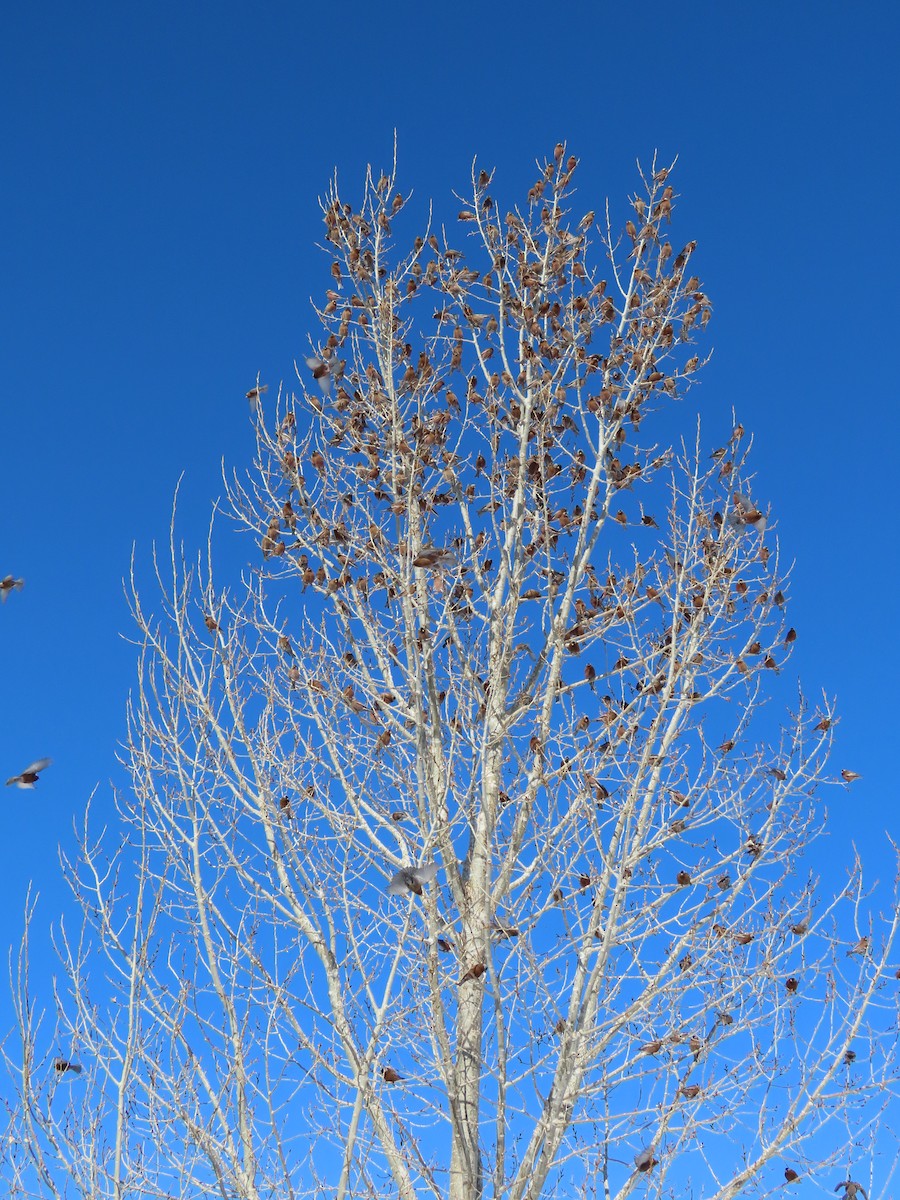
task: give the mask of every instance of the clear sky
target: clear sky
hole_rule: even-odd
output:
[[[900,838],[896,782],[898,647],[895,448],[900,430],[895,376],[900,256],[892,218],[900,181],[896,150],[900,9],[888,3],[560,3],[422,3],[112,4],[7,4],[0,36],[0,106],[4,115],[0,307],[2,504],[0,511],[0,575],[24,576],[27,586],[0,609],[0,774],[5,778],[45,754],[55,761],[35,790],[0,793],[0,948],[18,939],[25,891],[33,880],[48,919],[60,905],[56,845],[67,845],[95,786],[98,815],[107,814],[136,656],[122,585],[133,549],[146,567],[154,539],[166,540],[174,487],[184,472],[179,530],[189,547],[202,547],[211,504],[221,493],[221,465],[246,465],[253,447],[244,393],[256,379],[289,381],[311,328],[309,298],[328,285],[328,258],[314,248],[324,233],[317,201],[336,166],[351,192],[368,163],[387,164],[397,129],[402,190],[435,200],[437,218],[453,221],[475,157],[498,172],[498,191],[517,201],[559,138],[581,159],[579,204],[600,209],[607,195],[623,223],[637,158],[677,156],[678,230],[700,243],[694,262],[716,309],[707,334],[715,356],[683,410],[688,435],[698,406],[713,432],[731,427],[731,406],[754,437],[759,496],[772,505],[785,557],[795,559],[790,617],[799,634],[790,668],[810,693],[837,692],[842,716],[834,765],[862,772],[851,792],[833,791],[833,843],[816,847],[812,869],[845,871],[853,838],[882,879],[894,874],[884,830]]]

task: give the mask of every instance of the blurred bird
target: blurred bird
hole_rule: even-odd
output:
[[[856,1052],[851,1049],[849,1049],[845,1052],[843,1060],[844,1064],[849,1066],[855,1061],[856,1057]]]
[[[695,1099],[699,1094],[701,1089],[699,1085],[694,1084],[692,1085],[684,1085],[679,1090],[684,1097],[688,1099]]]
[[[853,954],[867,955],[870,945],[870,936],[862,936],[854,946],[846,952],[848,955]]]
[[[7,786],[14,785],[20,788],[33,788],[38,780],[39,773],[47,768],[53,761],[49,758],[44,758],[36,761],[18,775],[12,777],[7,780]]]
[[[845,782],[850,783],[862,777],[858,772],[845,769],[841,771],[841,777]]]
[[[657,1165],[657,1161],[654,1156],[652,1145],[639,1151],[635,1156],[635,1165],[637,1170],[641,1172],[646,1172],[652,1169],[653,1166]]]
[[[316,379],[323,394],[327,396],[330,394],[331,386],[331,369],[329,363],[322,359],[316,356],[310,356],[305,359],[307,367],[312,371],[313,378]]]
[[[798,980],[794,977],[789,977],[786,981],[785,986],[787,991],[792,994],[796,993],[798,989]]]
[[[475,964],[460,978],[459,983],[462,984],[468,981],[476,980],[484,974],[486,967],[482,961]]]
[[[425,866],[414,868],[402,868],[396,872],[388,884],[387,893],[394,896],[403,896],[412,893],[422,897],[422,884],[429,882],[435,877],[439,868],[438,864],[433,863]]]
[[[251,403],[255,403],[260,399],[261,395],[268,390],[268,385],[258,385],[246,392],[246,397]]]
[[[17,579],[9,575],[0,580],[0,602],[5,603],[8,597],[13,590],[22,590],[25,581],[21,578]]]
[[[857,1193],[861,1193],[864,1200],[868,1200],[867,1194],[864,1188],[859,1183],[852,1180],[847,1180],[839,1183],[835,1188],[835,1192],[842,1190],[844,1191],[844,1200],[855,1200]]]
[[[798,1178],[798,1173],[793,1169],[788,1167],[784,1171],[785,1182],[790,1183],[794,1181]]]
[[[441,568],[452,565],[455,561],[455,557],[451,551],[434,547],[426,547],[413,559],[412,566],[423,568]]]
[[[734,510],[727,515],[726,522],[730,527],[740,531],[750,528],[754,529],[761,537],[764,532],[767,524],[767,518],[752,501],[748,496],[736,491],[733,496]]]
[[[389,1083],[393,1083],[405,1080],[406,1077],[390,1067],[383,1067],[381,1073],[384,1080]]]
[[[68,1072],[79,1074],[82,1072],[82,1067],[74,1062],[61,1058],[56,1058],[53,1065],[56,1072],[61,1077]]]

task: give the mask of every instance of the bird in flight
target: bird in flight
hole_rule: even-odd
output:
[[[437,864],[433,863],[425,866],[414,868],[402,868],[396,872],[388,884],[387,893],[394,896],[402,896],[412,893],[419,896],[423,895],[422,884],[429,882],[434,878],[439,868]]]
[[[18,775],[13,776],[7,780],[7,786],[14,785],[20,788],[33,788],[38,780],[39,774],[50,765],[52,760],[49,758],[42,758],[33,763]]]
[[[80,1074],[82,1071],[82,1067],[74,1062],[61,1058],[54,1059],[54,1068],[60,1078],[69,1072]]]
[[[13,590],[22,590],[25,581],[21,578],[17,579],[11,575],[8,575],[0,580],[0,602],[5,603],[8,597]]]
[[[867,1194],[864,1188],[859,1183],[852,1180],[847,1180],[839,1183],[835,1188],[835,1192],[842,1190],[844,1191],[844,1200],[855,1200],[857,1193],[861,1194],[864,1200],[868,1200]]]

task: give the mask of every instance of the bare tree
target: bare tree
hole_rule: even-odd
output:
[[[361,205],[345,204],[335,185],[322,206],[334,285],[317,311],[322,329],[298,368],[299,394],[250,389],[258,449],[252,472],[228,482],[229,512],[255,541],[253,567],[221,588],[213,578],[213,531],[203,562],[189,567],[176,540],[156,565],[162,607],[154,616],[131,588],[142,656],[126,754],[131,784],[118,798],[120,841],[84,832],[79,857],[65,865],[83,920],[55,932],[62,965],[53,1038],[43,1034],[24,943],[13,972],[20,1035],[5,1047],[14,1082],[5,1177],[12,1195],[108,1197],[448,1196],[455,1200],[692,1191],[722,1200],[750,1188],[763,1193],[805,1175],[870,1184],[881,1114],[896,1082],[895,905],[877,921],[856,861],[834,894],[822,893],[800,859],[819,831],[834,708],[800,698],[782,723],[764,705],[793,642],[769,506],[754,494],[742,427],[710,455],[696,431],[670,448],[647,441],[701,364],[693,342],[711,312],[687,246],[668,240],[675,195],[667,168],[645,172],[624,233],[572,212],[575,159],[558,145],[521,208],[500,216],[488,173],[475,171],[457,237],[430,224],[401,254],[391,225],[408,217],[395,175],[368,175]]]

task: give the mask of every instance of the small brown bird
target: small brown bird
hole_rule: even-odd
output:
[[[219,626],[215,619],[210,615],[206,615],[204,618],[205,625],[210,632],[218,632]]]
[[[847,955],[856,954],[865,955],[868,953],[870,945],[870,936],[861,936],[857,943],[847,951]]]
[[[644,1044],[639,1049],[639,1053],[647,1055],[656,1055],[661,1049],[663,1044],[661,1040],[656,1039],[652,1041]]]
[[[685,870],[682,870],[677,873],[676,880],[679,886],[686,886],[691,884],[691,876],[689,872]]]
[[[694,1034],[689,1038],[689,1047],[695,1062],[699,1059],[703,1047],[703,1043],[698,1035]]]
[[[798,1177],[798,1173],[794,1169],[787,1167],[784,1171],[784,1177],[786,1182],[789,1183],[794,1182]]]
[[[682,972],[686,971],[692,966],[693,962],[691,954],[687,954],[680,959],[678,964],[679,968]]]
[[[52,760],[49,758],[44,758],[36,761],[18,775],[12,777],[7,780],[7,786],[14,785],[20,788],[33,788],[38,780],[39,774],[44,770],[51,765]]]
[[[841,777],[845,782],[850,783],[861,778],[861,774],[851,770],[843,769],[841,772]]]
[[[855,1061],[856,1057],[856,1053],[851,1049],[849,1049],[845,1052],[843,1060],[844,1064],[849,1066]]]
[[[260,400],[261,395],[268,390],[268,385],[257,385],[245,393],[247,398],[252,404]]]
[[[637,1170],[641,1172],[648,1172],[653,1166],[657,1165],[657,1161],[654,1156],[652,1145],[639,1151],[635,1156],[635,1165]]]
[[[796,936],[803,936],[808,930],[808,921],[803,921],[790,925],[790,931]]]
[[[401,1074],[391,1067],[382,1067],[381,1073],[384,1080],[389,1083],[393,1083],[405,1080],[406,1077]]]
[[[695,1099],[699,1094],[701,1089],[699,1085],[694,1084],[692,1085],[684,1085],[679,1090],[681,1095],[688,1099]]]
[[[835,1192],[842,1190],[844,1191],[844,1200],[855,1200],[857,1193],[861,1193],[865,1200],[868,1200],[867,1194],[864,1188],[859,1183],[852,1180],[848,1180],[840,1183],[834,1188]]]
[[[451,551],[435,547],[425,547],[412,561],[413,567],[426,568],[440,568],[451,566],[455,561],[455,556]]]
[[[799,986],[798,981],[795,977],[789,977],[786,981],[785,985],[786,989],[789,993],[794,994],[797,992]]]
[[[55,1070],[60,1077],[69,1072],[76,1074],[82,1073],[82,1067],[74,1062],[61,1058],[56,1058],[53,1065]]]
[[[483,962],[477,962],[460,978],[459,983],[460,985],[468,981],[473,981],[478,979],[484,974],[486,967]]]
[[[21,578],[17,579],[9,575],[0,580],[0,602],[5,603],[9,596],[13,590],[22,590],[25,581]]]
[[[291,801],[288,796],[281,796],[279,802],[279,809],[289,820],[292,816]]]
[[[331,389],[331,368],[328,362],[316,356],[310,356],[305,359],[307,367],[312,371],[313,377],[318,383],[321,391],[324,395],[329,396]]]
[[[729,874],[725,873],[717,877],[717,885],[721,891],[728,890],[731,886],[731,878]]]
[[[422,884],[431,881],[435,876],[439,868],[438,864],[433,863],[425,866],[414,868],[402,868],[396,872],[388,884],[387,893],[394,896],[403,896],[412,893],[422,897]]]
[[[747,932],[734,933],[734,940],[739,945],[749,945],[754,939],[754,934]]]
[[[437,939],[437,947],[441,952],[446,953],[450,952],[452,949],[452,942],[445,938],[439,937]]]

